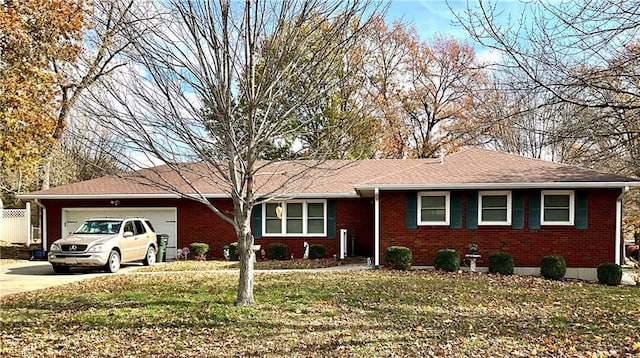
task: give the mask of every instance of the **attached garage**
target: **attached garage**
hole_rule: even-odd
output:
[[[65,235],[76,230],[86,219],[93,217],[143,217],[150,220],[157,234],[167,234],[169,237],[166,256],[166,260],[175,260],[177,253],[177,209],[174,207],[138,207],[134,208],[114,207],[67,207],[62,209],[61,222],[62,233]]]

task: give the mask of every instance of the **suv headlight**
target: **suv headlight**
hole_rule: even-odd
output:
[[[51,246],[50,251],[61,251],[61,248],[59,244],[55,243],[54,242]]]
[[[100,252],[104,251],[104,247],[105,248],[102,244],[98,244],[93,246],[88,249],[88,252]]]

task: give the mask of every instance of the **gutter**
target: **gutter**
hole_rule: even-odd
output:
[[[156,198],[169,198],[173,199],[181,197],[174,194],[66,194],[68,195],[60,194],[24,194],[17,196],[21,199],[26,200],[45,200],[54,199],[52,200],[61,199],[133,199]]]
[[[577,189],[586,188],[600,188],[598,189],[611,188],[640,187],[640,182],[525,182],[521,183],[446,183],[424,184],[355,184],[354,187],[356,191],[368,190],[372,191],[376,189],[383,190],[420,190],[443,189],[455,190],[458,189],[479,190],[488,189],[529,189],[533,188],[540,189],[562,189],[573,188]]]
[[[19,195],[19,198],[25,200],[76,200],[83,199],[87,200],[94,199],[156,199],[190,199],[186,196],[182,196],[174,194],[101,194],[97,195],[85,194],[71,194],[67,195],[59,194],[50,195],[46,194],[37,194],[33,195],[27,194]],[[276,195],[273,199],[289,199],[294,198],[317,199],[343,199],[360,198],[359,193],[355,192],[333,193],[292,193],[280,195]],[[224,194],[205,194],[204,197],[210,199],[231,199],[231,196]],[[259,193],[255,193],[256,198],[263,195]]]

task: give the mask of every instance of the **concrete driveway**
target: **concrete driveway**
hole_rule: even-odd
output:
[[[92,278],[108,276],[110,274],[93,269],[81,268],[72,268],[69,274],[55,274],[51,265],[46,261],[31,261],[21,260],[12,262],[0,262],[0,296],[57,286]],[[117,274],[124,274],[142,266],[142,264],[136,263],[130,264],[123,264]]]

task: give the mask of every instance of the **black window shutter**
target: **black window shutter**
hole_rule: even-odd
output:
[[[538,190],[534,190],[529,193],[529,229],[540,229],[541,225],[540,218],[541,220],[541,192]]]
[[[575,195],[576,200],[575,205],[575,225],[576,229],[588,229],[588,192],[583,190],[584,191],[576,191],[576,197]]]
[[[467,229],[478,229],[478,191],[472,191],[467,193],[466,223]]]
[[[258,239],[262,237],[262,204],[258,204],[260,205],[255,205],[252,209],[252,220],[253,222],[252,233],[255,239]]]
[[[451,192],[450,197],[450,229],[462,229],[462,192]]]
[[[406,194],[406,208],[405,212],[406,228],[409,229],[417,229],[417,193],[413,192]]]
[[[336,200],[328,200],[327,203],[327,239],[335,239],[336,235]]]
[[[512,229],[524,229],[524,196],[523,192],[519,191],[514,191],[512,194]]]

